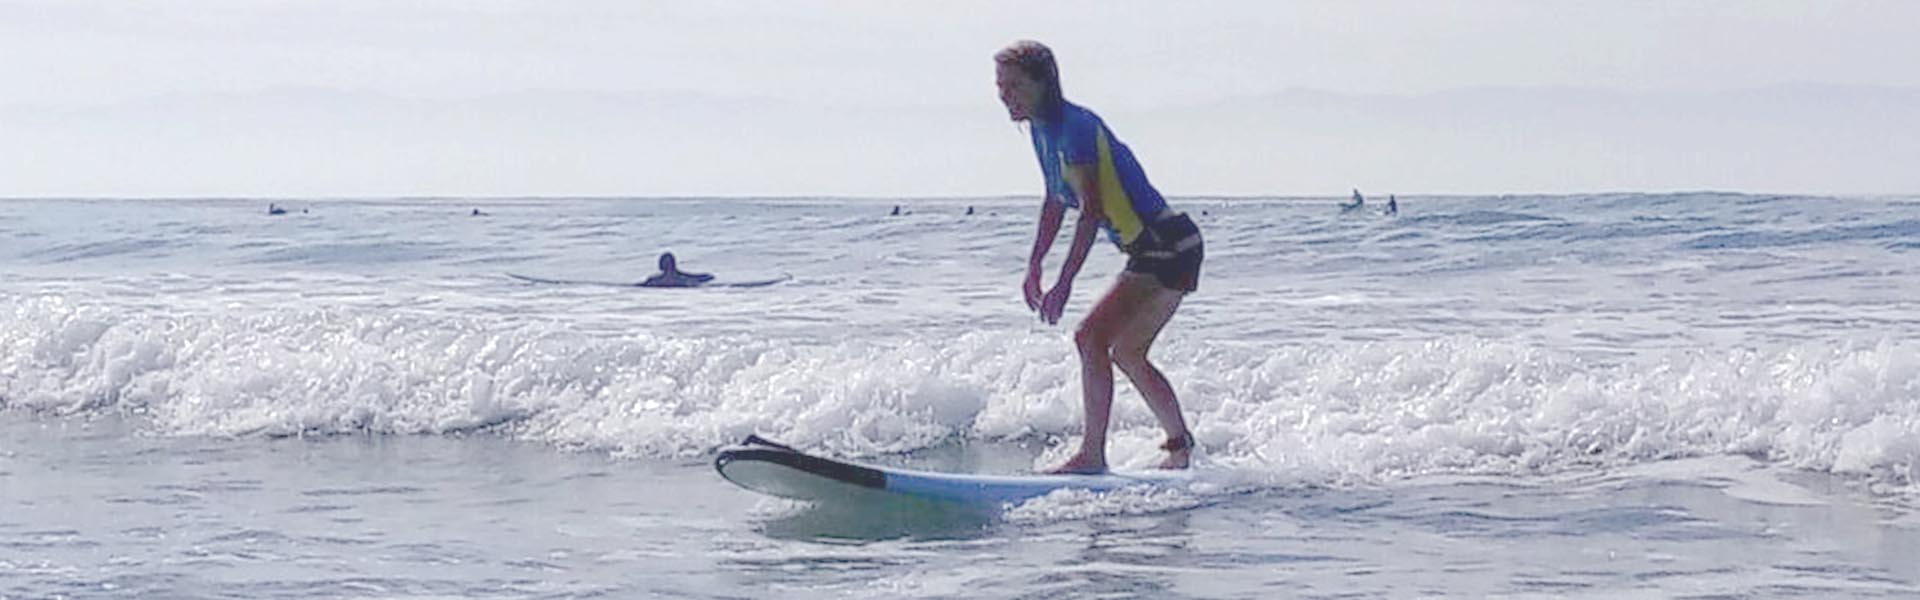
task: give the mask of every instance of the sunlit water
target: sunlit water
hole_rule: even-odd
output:
[[[1206,273],[1155,349],[1205,447],[1201,476],[1191,489],[1055,495],[986,516],[877,506],[805,507],[761,498],[718,479],[708,462],[714,449],[754,432],[837,457],[947,469],[1016,473],[1060,459],[1078,435],[1078,375],[1069,329],[1037,324],[1017,296],[1036,211],[1029,200],[624,200],[287,202],[292,214],[271,217],[254,201],[11,201],[0,204],[0,597],[769,597],[1063,597],[1585,596],[1589,597],[1920,596],[1920,287],[1920,204],[1910,199],[1684,195],[1404,199],[1400,216],[1338,214],[1331,200],[1177,199],[1208,236]],[[665,249],[726,282],[793,276],[769,288],[672,290],[531,284],[505,275],[637,282]],[[1135,393],[1121,384],[1111,457],[1123,467],[1151,463],[1161,435]],[[1077,319],[1123,262],[1106,245],[1095,249],[1068,312]]]

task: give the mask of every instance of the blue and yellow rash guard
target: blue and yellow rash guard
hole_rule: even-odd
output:
[[[1060,117],[1052,122],[1032,121],[1031,132],[1033,143],[1045,178],[1049,197],[1060,199],[1069,208],[1080,209],[1080,201],[1064,178],[1065,165],[1096,165],[1096,183],[1102,211],[1106,218],[1102,224],[1110,239],[1123,250],[1139,236],[1147,225],[1167,209],[1166,201],[1152,186],[1127,146],[1114,136],[1101,119],[1090,110],[1064,100]]]

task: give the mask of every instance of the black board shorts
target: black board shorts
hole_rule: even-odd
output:
[[[1149,224],[1134,241],[1122,249],[1130,256],[1124,271],[1150,275],[1166,288],[1183,292],[1196,291],[1205,249],[1197,226],[1186,214],[1174,214]]]

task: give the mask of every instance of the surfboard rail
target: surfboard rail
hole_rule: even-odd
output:
[[[759,280],[737,281],[728,281],[722,280],[687,286],[648,286],[638,282],[630,282],[548,278],[509,272],[506,277],[529,283],[553,285],[588,286],[653,289],[694,289],[717,288],[750,288],[770,286],[792,280],[791,274],[783,273],[777,277]]]
[[[852,494],[884,493],[919,499],[969,504],[1013,504],[1061,490],[1111,491],[1129,487],[1178,485],[1191,481],[1188,471],[1113,472],[1098,474],[1031,474],[997,475],[935,472],[863,464],[816,456],[752,434],[738,446],[721,450],[715,458],[715,468],[723,478],[743,488],[770,495],[805,501],[826,501]]]

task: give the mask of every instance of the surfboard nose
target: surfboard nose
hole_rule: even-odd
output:
[[[846,496],[848,486],[869,491],[886,489],[885,473],[872,468],[809,455],[757,436],[750,436],[741,446],[721,451],[715,458],[714,466],[722,477],[744,488],[782,497],[805,500],[819,500]]]

